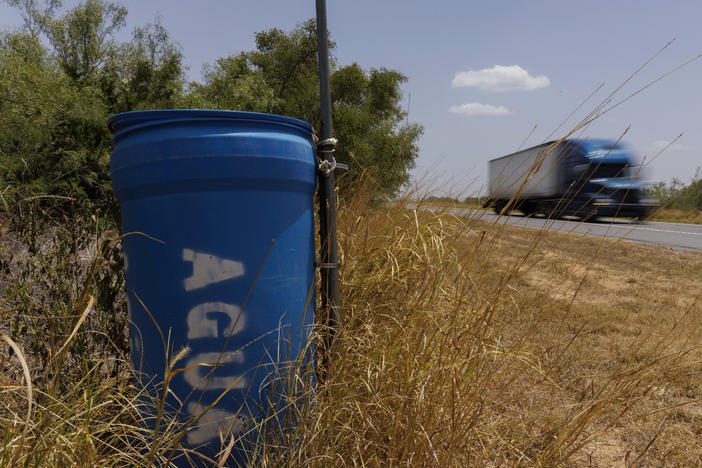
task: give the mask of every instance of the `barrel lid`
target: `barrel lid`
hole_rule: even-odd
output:
[[[272,114],[250,112],[218,110],[196,109],[166,109],[162,110],[150,110],[126,112],[113,115],[107,120],[108,128],[114,133],[135,126],[147,123],[154,123],[160,121],[188,119],[198,120],[201,119],[214,119],[248,121],[254,120],[272,122],[277,122],[297,126],[308,132],[313,133],[313,127],[308,123],[302,120],[290,117]]]

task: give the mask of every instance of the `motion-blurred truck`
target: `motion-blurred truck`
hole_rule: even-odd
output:
[[[516,209],[527,215],[543,214],[548,217],[573,216],[590,219],[598,217],[620,217],[645,218],[658,204],[657,200],[646,196],[644,189],[648,185],[639,178],[640,167],[624,143],[609,140],[577,139],[557,140],[520,151],[489,161],[489,192],[485,207],[491,207],[495,212],[506,214]]]

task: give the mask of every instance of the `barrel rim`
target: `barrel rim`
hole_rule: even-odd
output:
[[[109,130],[115,134],[134,126],[161,121],[174,120],[193,120],[208,119],[242,121],[258,121],[289,124],[300,128],[310,133],[314,131],[312,126],[307,122],[291,117],[273,114],[239,111],[200,109],[162,109],[160,110],[146,110],[126,112],[115,114],[108,118],[107,123]]]

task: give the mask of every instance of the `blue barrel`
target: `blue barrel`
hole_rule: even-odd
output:
[[[182,445],[212,459],[233,434],[244,434],[276,405],[280,376],[300,361],[308,340],[314,309],[314,256],[313,197],[316,181],[311,126],[306,122],[283,116],[242,112],[199,110],[164,110],[121,113],[113,116],[107,122],[114,135],[111,168],[113,187],[120,204],[130,325],[131,359],[140,381],[155,397],[159,394],[168,360],[188,346],[189,350],[173,367],[181,370],[169,384],[174,396],[167,400],[169,415],[184,423],[192,422],[221,397],[184,435]],[[198,460],[175,462],[185,467]]]

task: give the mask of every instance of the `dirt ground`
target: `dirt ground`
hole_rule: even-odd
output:
[[[699,303],[702,292],[702,254],[634,243],[552,233],[507,226],[496,230],[485,223],[484,228],[494,236],[493,253],[505,269],[518,264],[517,272],[508,284],[522,309],[513,318],[512,326],[515,333],[525,327],[538,326],[537,341],[530,343],[534,350],[546,350],[570,336],[576,336],[561,358],[557,371],[560,381],[567,383],[560,396],[563,400],[574,399],[579,392],[597,392],[597,385],[605,385],[619,366],[655,362],[664,356],[676,355],[675,364],[656,373],[644,396],[614,424],[594,425],[593,435],[598,436],[573,458],[575,466],[702,466],[702,308]],[[525,260],[524,251],[532,251]]]

